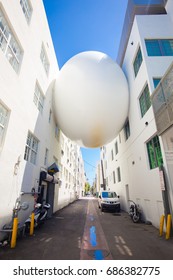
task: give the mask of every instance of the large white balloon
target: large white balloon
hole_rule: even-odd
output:
[[[58,125],[66,136],[80,145],[86,147],[99,147],[109,142],[114,139],[122,128],[127,117],[128,112],[129,100],[128,85],[124,74],[120,67],[109,57],[104,53],[93,51],[89,51],[87,52],[79,53],[70,59],[61,69],[56,80],[54,88],[54,98],[55,114]]]

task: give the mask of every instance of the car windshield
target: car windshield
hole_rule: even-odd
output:
[[[114,192],[102,192],[102,197],[105,198],[113,198],[117,197],[117,194]]]

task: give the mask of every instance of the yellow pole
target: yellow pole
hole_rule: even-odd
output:
[[[167,219],[166,233],[166,239],[169,239],[170,238],[171,226],[171,214],[168,214]]]
[[[11,248],[15,248],[16,244],[17,235],[18,223],[18,219],[16,216],[13,221],[12,237],[11,240]]]
[[[31,218],[30,231],[30,235],[33,235],[34,231],[34,215],[35,217],[34,213],[31,214]]]
[[[163,232],[164,220],[165,216],[163,214],[160,219],[160,225],[159,232],[159,236],[162,236],[163,234]]]

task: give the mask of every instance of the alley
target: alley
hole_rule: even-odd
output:
[[[34,236],[25,236],[17,240],[17,245],[15,249],[10,249],[9,245],[0,248],[0,260],[26,260],[30,259],[41,260],[101,260],[131,260],[169,260],[173,259],[173,239],[167,240],[163,237],[159,237],[158,230],[151,225],[147,225],[143,223],[135,224],[131,221],[127,213],[123,212],[119,213],[101,212],[98,207],[96,198],[89,197],[78,200],[57,212],[38,229],[34,231]]]

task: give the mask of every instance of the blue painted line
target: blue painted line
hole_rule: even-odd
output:
[[[97,250],[94,252],[95,260],[103,260],[104,258],[103,254],[101,250]]]
[[[91,226],[93,227],[90,227],[90,243],[93,247],[97,246],[96,230],[95,226]],[[104,258],[102,251],[103,250],[95,250],[94,253],[94,259],[97,260],[103,260]]]
[[[95,226],[92,226],[90,229],[90,243],[93,247],[97,246],[96,234],[95,230]]]

